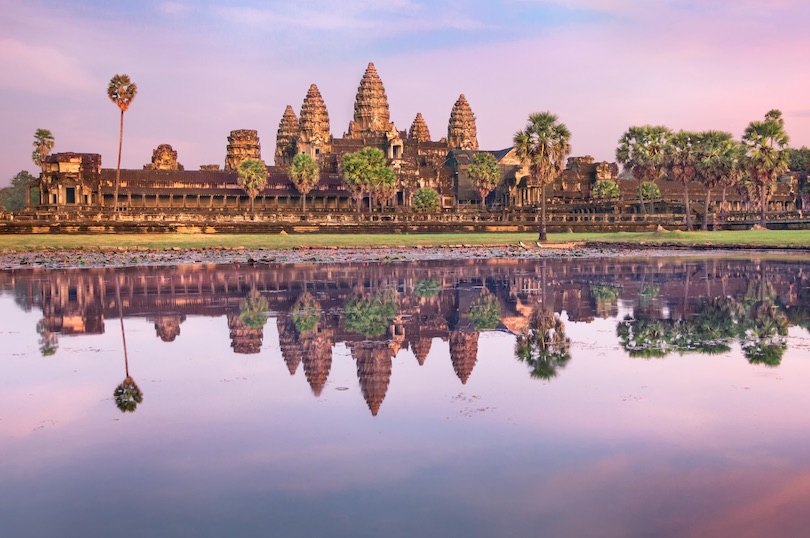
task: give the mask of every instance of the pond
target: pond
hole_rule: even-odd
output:
[[[700,257],[437,261],[318,265],[218,265],[0,272],[0,518],[5,536],[354,536],[731,536],[802,535],[810,522],[810,334],[810,264],[753,254],[739,257]]]

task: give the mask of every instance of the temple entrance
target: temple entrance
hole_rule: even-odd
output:
[[[66,204],[75,204],[76,202],[75,188],[71,187],[67,187],[65,190],[66,194]]]

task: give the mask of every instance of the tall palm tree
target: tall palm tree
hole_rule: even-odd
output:
[[[739,151],[738,146],[730,133],[719,131],[709,130],[698,134],[695,142],[696,150],[696,179],[706,187],[706,195],[704,211],[704,217],[701,229],[707,232],[711,193],[713,188],[724,187],[729,182],[729,178],[734,176],[735,167]]]
[[[32,154],[32,160],[37,166],[41,166],[44,158],[51,150],[55,144],[55,140],[53,134],[48,129],[37,129],[35,132],[33,145],[35,149]]]
[[[539,306],[531,315],[528,329],[520,333],[516,338],[515,355],[518,360],[527,364],[531,369],[530,376],[537,379],[550,380],[556,376],[558,369],[564,368],[571,359],[570,350],[570,338],[566,337],[564,324],[559,317],[549,309]]]
[[[268,174],[267,168],[264,162],[258,159],[250,158],[246,158],[238,165],[238,183],[248,195],[250,205],[249,207],[252,218],[254,215],[254,201],[259,192],[266,186]]]
[[[541,221],[539,237],[540,241],[547,241],[546,206],[546,186],[559,176],[564,169],[566,159],[571,151],[570,141],[571,133],[566,126],[558,121],[558,116],[549,112],[530,114],[526,128],[515,133],[513,140],[518,158],[529,168],[531,183],[541,188]]]
[[[781,111],[774,109],[767,113],[763,121],[753,121],[748,125],[742,138],[742,143],[746,150],[745,163],[748,170],[755,190],[755,194],[760,204],[760,225],[766,227],[766,213],[772,185],[776,182],[778,176],[788,170],[789,160],[788,146],[789,138],[784,128],[784,122]]]
[[[123,130],[124,114],[137,94],[137,87],[135,83],[131,82],[130,78],[127,74],[117,75],[110,80],[107,91],[108,98],[119,108],[121,113],[120,118],[118,155],[114,194],[114,211],[117,211],[118,203],[118,197],[120,178],[120,171],[122,148]]]
[[[121,329],[125,366],[125,380],[115,388],[113,395],[116,405],[121,412],[134,412],[138,404],[142,403],[143,395],[140,389],[128,372],[128,361],[127,346],[126,342],[121,298],[119,276],[116,274],[116,301],[118,305],[119,317]]]
[[[640,182],[640,189],[645,183],[649,182],[654,184],[664,173],[666,162],[666,148],[672,135],[671,131],[666,126],[647,126],[631,126],[620,139],[616,152],[617,161]],[[640,193],[643,211],[643,197]]]
[[[318,167],[312,157],[304,153],[299,153],[294,157],[289,170],[289,175],[290,179],[302,195],[302,210],[306,212],[306,194],[320,181]]]
[[[686,220],[686,231],[692,231],[692,226],[690,204],[688,189],[688,184],[695,179],[696,171],[696,162],[695,145],[696,133],[681,130],[670,137],[665,147],[665,157],[666,169],[671,178],[681,183],[683,187],[684,201],[684,208]]]

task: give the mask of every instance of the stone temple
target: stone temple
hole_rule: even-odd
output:
[[[333,137],[326,101],[315,83],[308,88],[297,116],[292,105],[286,106],[279,120],[272,165],[268,165],[268,181],[255,200],[256,211],[299,210],[302,197],[288,177],[289,167],[296,153],[306,153],[315,159],[320,168],[320,181],[307,195],[308,211],[352,210],[355,206],[352,194],[338,174],[342,155],[369,147],[382,150],[396,176],[396,188],[387,205],[394,208],[410,206],[413,194],[421,187],[431,187],[440,194],[442,208],[448,210],[481,203],[480,196],[467,176],[466,169],[479,149],[476,120],[471,104],[462,93],[450,108],[446,137],[434,140],[424,116],[417,112],[408,130],[401,130],[392,122],[386,90],[374,64],[369,63],[358,85],[352,119],[341,137]],[[151,161],[140,170],[121,170],[118,207],[135,214],[169,210],[173,213],[245,210],[249,204],[247,196],[237,181],[237,167],[246,158],[263,159],[258,130],[238,129],[228,135],[223,168],[216,164],[202,165],[199,170],[186,170],[178,161],[178,154],[169,144],[161,144],[154,150]],[[41,190],[41,209],[66,211],[110,207],[114,205],[115,169],[101,168],[101,156],[96,154],[58,153],[45,157],[39,181],[31,185]],[[512,148],[491,152],[499,163],[502,177],[500,185],[486,198],[489,205],[504,208],[534,205],[539,199],[539,189],[526,182],[527,170],[521,165]],[[587,158],[574,158],[565,174],[553,187],[555,196],[583,197],[597,179],[616,178],[617,166]]]

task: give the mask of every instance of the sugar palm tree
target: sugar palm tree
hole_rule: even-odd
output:
[[[32,160],[37,166],[41,166],[44,158],[51,150],[55,144],[55,140],[53,134],[48,129],[37,129],[35,132],[33,145],[35,149],[32,154]]]
[[[642,185],[646,182],[654,183],[663,175],[666,164],[666,148],[673,133],[665,126],[647,126],[632,126],[621,137],[616,152],[617,161],[637,179]],[[642,211],[644,206],[642,196]]]
[[[137,85],[131,81],[129,76],[125,74],[120,75],[116,74],[110,81],[107,90],[108,97],[120,110],[119,144],[116,174],[114,190],[114,211],[117,211],[122,149],[123,130],[124,114],[128,109],[137,94]]]
[[[123,318],[123,314],[120,290],[120,284],[118,276],[116,276],[116,301],[118,305],[119,317],[121,329],[125,366],[125,380],[115,388],[113,395],[116,405],[121,412],[134,412],[143,399],[143,394],[128,371],[128,357]]]
[[[266,184],[268,173],[266,165],[260,160],[252,158],[246,158],[238,165],[238,183],[248,195],[250,203],[250,212],[252,216],[254,212],[254,199]]]
[[[531,369],[530,376],[537,379],[549,380],[556,377],[558,369],[564,368],[570,360],[570,338],[566,337],[564,324],[557,315],[550,310],[539,306],[531,315],[528,329],[516,337],[515,355],[518,360],[527,364]]]
[[[289,170],[289,175],[290,179],[302,196],[302,210],[306,212],[306,194],[319,182],[319,173],[317,165],[310,155],[303,153],[299,153],[294,157]]]
[[[685,219],[686,223],[686,231],[692,231],[692,226],[690,204],[688,189],[688,184],[695,179],[696,171],[696,158],[695,145],[696,133],[681,130],[670,137],[665,147],[665,159],[666,169],[671,178],[681,183],[683,187]]]
[[[768,203],[770,196],[770,189],[780,175],[788,170],[789,160],[788,146],[789,138],[784,128],[784,122],[781,111],[773,109],[767,113],[763,121],[753,121],[748,125],[742,138],[742,143],[746,149],[745,162],[755,191],[755,195],[760,205],[760,225],[766,227],[766,215]]]
[[[712,190],[719,187],[724,187],[729,177],[733,175],[736,162],[739,151],[738,146],[730,133],[710,130],[702,132],[697,135],[695,145],[697,158],[696,163],[696,179],[706,187],[706,195],[703,222],[701,228],[705,232],[708,228],[708,222],[710,201]]]
[[[494,156],[490,153],[484,152],[480,152],[473,156],[472,161],[467,170],[468,176],[479,193],[481,197],[481,206],[482,210],[486,208],[486,196],[497,186],[500,179],[500,170]]]
[[[570,141],[571,133],[566,126],[558,121],[558,116],[549,112],[530,114],[526,128],[516,133],[513,139],[517,155],[524,165],[528,165],[531,184],[541,187],[541,221],[539,237],[540,241],[547,241],[546,208],[546,187],[563,172],[567,156],[571,153]]]

